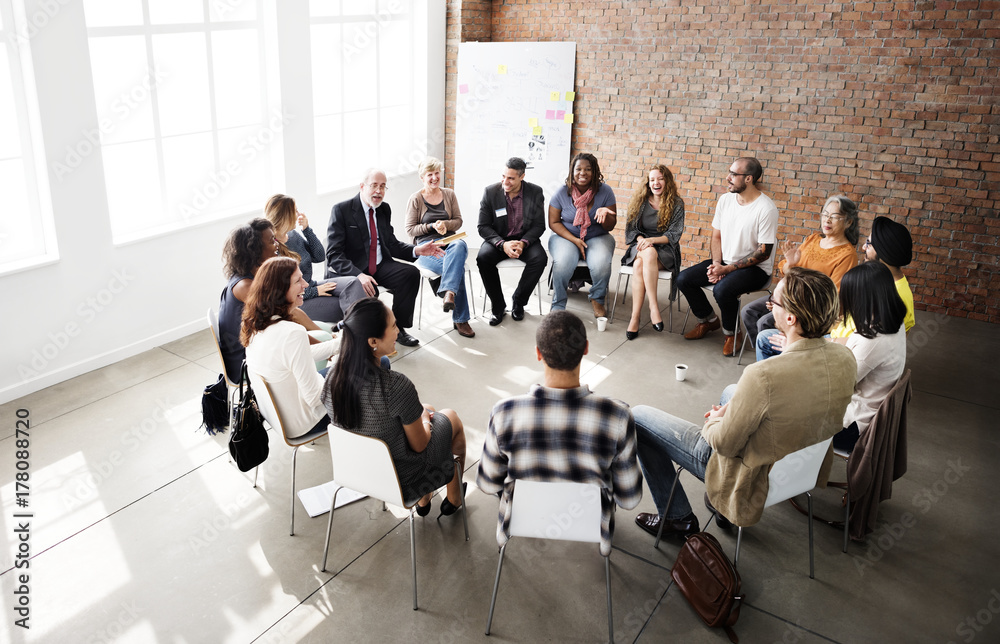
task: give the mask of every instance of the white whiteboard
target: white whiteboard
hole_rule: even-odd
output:
[[[507,160],[514,155],[528,162],[525,180],[543,187],[546,199],[546,214],[549,201],[559,187],[564,185],[568,170],[574,102],[575,42],[510,43],[462,43],[459,48],[456,105],[455,188],[469,240],[470,256],[478,252],[479,238],[476,230],[480,202],[485,188],[499,181]]]

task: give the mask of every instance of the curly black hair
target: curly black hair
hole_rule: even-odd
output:
[[[226,241],[223,251],[224,272],[227,278],[238,276],[252,276],[260,266],[263,252],[263,242],[262,235],[265,230],[273,228],[271,222],[263,218],[255,218],[247,224],[240,226],[232,231]]]

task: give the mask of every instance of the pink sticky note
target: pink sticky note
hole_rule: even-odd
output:
[[[469,92],[469,88],[467,84],[461,84],[459,87],[459,91],[461,94],[465,94]]]
[[[546,119],[550,120],[555,119],[555,111],[553,110],[547,110],[546,113]]]
[[[565,111],[563,110],[557,110],[555,118],[558,120],[563,120],[565,115]]]

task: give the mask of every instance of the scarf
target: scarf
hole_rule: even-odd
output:
[[[576,185],[573,184],[571,194],[576,211],[573,223],[574,226],[578,226],[580,239],[584,240],[586,236],[587,230],[591,223],[587,206],[592,201],[593,190],[589,189],[582,195]]]

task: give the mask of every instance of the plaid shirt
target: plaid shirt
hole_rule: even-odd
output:
[[[587,386],[571,389],[555,389],[534,385],[528,394],[499,401],[493,408],[477,478],[479,488],[490,495],[502,492],[499,508],[497,536],[499,546],[509,539],[510,501],[516,478],[547,482],[566,481],[598,485],[602,490],[601,554],[610,555],[615,502],[624,509],[636,508],[642,496],[642,480],[636,457],[636,438],[633,418],[627,404],[593,394]]]

